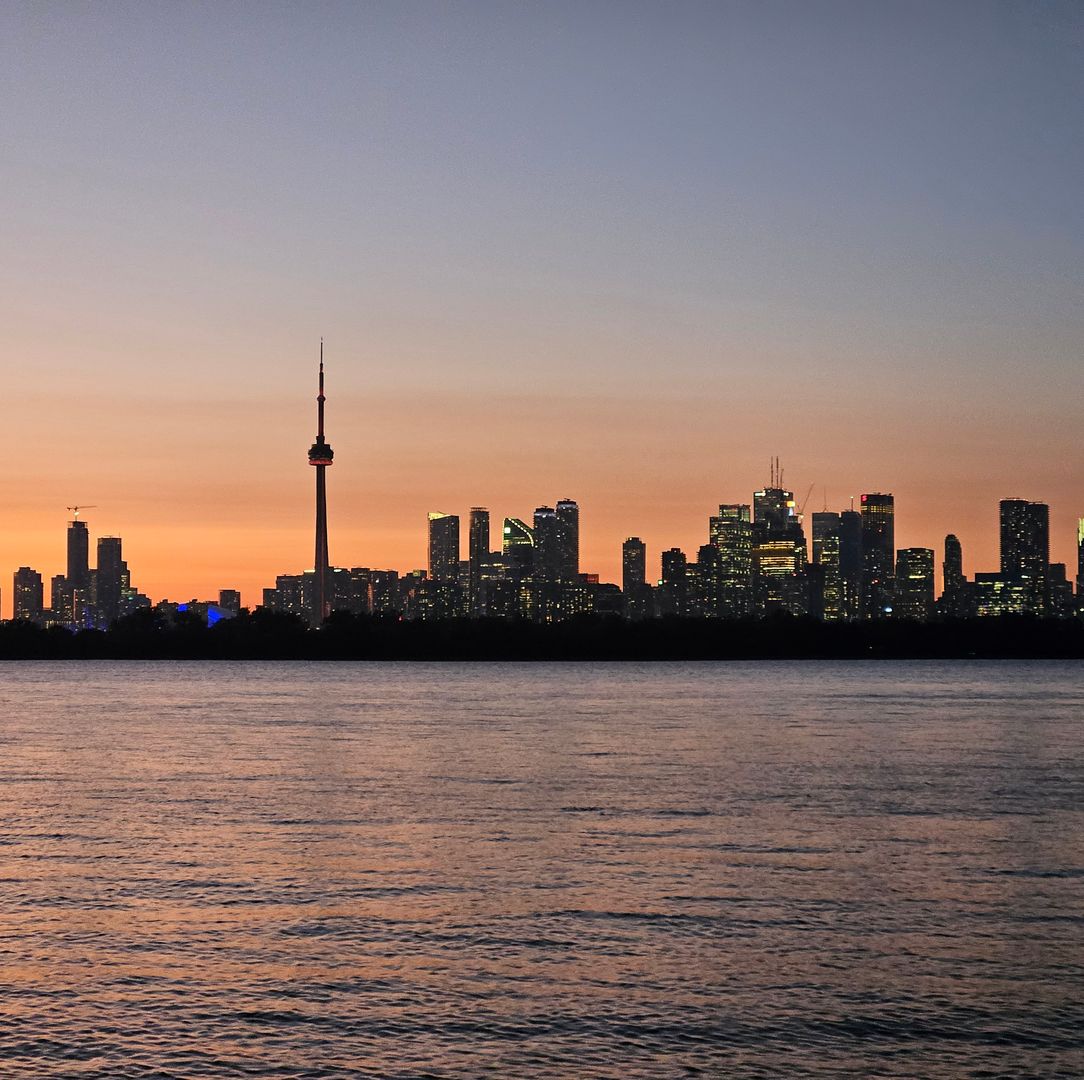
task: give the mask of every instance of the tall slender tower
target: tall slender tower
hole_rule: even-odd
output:
[[[326,468],[333,463],[333,449],[324,439],[324,399],[323,342],[321,338],[320,349],[318,408],[318,430],[316,440],[308,452],[309,464],[316,467],[316,518],[315,541],[315,594],[312,612],[312,623],[319,628],[330,612],[330,598],[328,594],[329,574],[326,495]]]

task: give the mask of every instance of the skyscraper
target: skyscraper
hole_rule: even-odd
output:
[[[68,587],[72,589],[86,589],[89,583],[89,535],[86,522],[76,516],[69,523],[67,534],[67,568],[66,579]]]
[[[966,618],[970,613],[968,582],[963,572],[962,561],[962,547],[958,538],[953,534],[948,534],[945,539],[943,569],[943,589],[940,604],[942,614],[948,618]]]
[[[999,507],[1000,529],[1000,569],[1002,578],[1023,593],[1025,611],[1034,614],[1044,614],[1046,607],[1047,584],[1049,572],[1049,506],[1018,499],[1001,500]]]
[[[899,550],[897,557],[893,611],[893,617],[924,622],[929,620],[933,610],[934,594],[934,553],[932,549],[922,548],[908,548]]]
[[[709,518],[709,540],[719,554],[717,558],[698,558],[702,582],[701,599],[707,615],[733,619],[747,617],[752,613],[753,595],[753,529],[749,504],[720,504],[718,515]]]
[[[675,547],[661,553],[661,586],[665,593],[671,614],[682,616],[688,615],[688,558],[681,549]]]
[[[1000,502],[1000,561],[1002,574],[1011,577],[1020,576],[1039,577],[1044,576],[1049,562],[1049,507],[1045,504],[1016,499],[1007,499]]]
[[[460,539],[459,530],[460,521],[458,515],[451,515],[439,512],[430,512],[428,516],[429,540],[429,576],[432,581],[454,582],[458,580]]]
[[[502,539],[502,551],[506,561],[508,571],[513,579],[518,580],[528,576],[533,572],[535,553],[535,539],[533,530],[520,519],[506,517],[503,524]]]
[[[579,573],[579,505],[574,500],[562,499],[556,503],[556,514],[559,524],[559,546],[558,571],[561,579],[569,581],[575,580]]]
[[[851,509],[840,512],[840,548],[841,610],[843,619],[852,621],[859,618],[861,613],[861,591],[863,571],[862,532],[862,520],[860,512]]]
[[[819,574],[816,580],[818,596],[811,598],[812,613],[828,621],[837,621],[843,617],[843,587],[841,569],[841,515],[835,512],[823,511],[812,514],[812,532],[813,564],[819,568]]]
[[[100,537],[97,546],[97,557],[96,624],[103,628],[107,628],[118,618],[120,606],[124,565],[122,558],[122,542],[120,537]]]
[[[29,567],[20,567],[14,572],[13,587],[14,618],[27,620],[37,623],[43,622],[44,616],[44,592],[41,574]]]
[[[641,619],[652,615],[651,590],[646,581],[646,546],[639,537],[628,537],[622,544],[622,590],[624,598],[626,615],[633,619]]]
[[[1078,550],[1077,577],[1076,581],[1077,597],[1078,606],[1084,612],[1084,516],[1078,520],[1078,532],[1077,536]]]
[[[308,455],[309,464],[316,468],[316,502],[314,592],[310,621],[319,628],[330,612],[329,569],[326,495],[326,468],[333,464],[333,450],[325,440],[324,429],[324,408],[325,404],[324,385],[323,344],[321,339],[320,348],[318,406],[318,430],[316,440],[310,449]]]
[[[892,494],[870,493],[861,495],[862,546],[863,558],[862,589],[862,613],[865,618],[875,619],[882,618],[891,613],[892,606],[895,552],[894,541],[894,498]]]
[[[542,506],[535,509],[533,519],[533,527],[535,548],[534,559],[534,575],[549,580],[557,580],[560,575],[562,550],[560,530],[561,526],[556,510],[548,506]]]
[[[646,547],[643,541],[638,537],[628,537],[622,544],[622,589],[626,596],[646,583]]]
[[[785,611],[795,614],[804,614],[808,607],[804,575],[808,559],[806,540],[792,492],[777,485],[753,492],[753,566],[755,582],[755,608],[760,615],[775,611]],[[776,471],[776,484],[782,474]]]
[[[483,569],[490,561],[490,515],[488,509],[481,507],[472,507],[470,511],[469,526],[469,602],[471,615],[476,617],[483,614],[483,602],[482,591]]]

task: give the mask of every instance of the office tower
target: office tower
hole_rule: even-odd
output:
[[[718,515],[709,518],[709,538],[718,555],[714,559],[707,555],[698,558],[699,573],[702,578],[701,598],[705,615],[731,619],[748,617],[753,612],[753,526],[748,504],[720,504]]]
[[[780,487],[768,487],[755,492],[753,496],[753,519],[766,536],[774,538],[785,536],[792,525],[798,523],[798,516],[793,492]]]
[[[942,614],[947,618],[964,618],[970,614],[969,589],[967,580],[963,573],[962,560],[962,547],[958,538],[953,534],[948,534],[945,539],[943,569],[943,589],[940,606]]]
[[[560,524],[556,511],[553,507],[543,506],[535,509],[533,517],[533,526],[535,550],[534,555],[534,575],[551,581],[558,579],[561,562],[561,547]]]
[[[67,586],[71,589],[86,589],[89,584],[89,535],[86,522],[76,516],[69,523],[67,534],[67,571],[66,576]]]
[[[318,431],[316,440],[308,452],[309,464],[316,468],[316,507],[314,585],[313,603],[309,616],[311,624],[320,627],[330,612],[328,539],[326,497],[326,468],[333,464],[333,450],[325,440],[324,427],[324,412],[325,406],[324,383],[323,344],[321,339],[320,348],[318,406]]]
[[[709,517],[709,541],[714,544],[718,544],[720,534],[728,522],[736,521],[746,524],[750,524],[752,520],[749,504],[720,504],[718,515]]]
[[[67,626],[73,625],[74,620],[74,612],[73,591],[69,586],[65,575],[55,575],[50,580],[50,609],[48,618],[50,622]]]
[[[559,547],[558,572],[561,579],[574,582],[579,573],[579,506],[574,500],[562,499],[556,503],[556,513],[559,524]]]
[[[122,577],[124,566],[121,552],[122,542],[120,537],[100,537],[97,546],[96,603],[96,624],[102,628],[107,628],[118,618],[123,584]]]
[[[754,492],[752,529],[755,607],[758,614],[765,615],[775,611],[803,614],[809,606],[803,575],[808,561],[806,541],[792,492],[778,485],[778,469],[773,480],[777,485]]]
[[[1077,579],[1076,583],[1078,604],[1084,611],[1084,516],[1078,520],[1078,525],[1077,542],[1078,546]]]
[[[861,495],[862,548],[863,558],[861,600],[862,616],[868,619],[879,619],[891,614],[893,603],[893,588],[895,549],[894,544],[894,499],[892,494],[870,493]]]
[[[844,617],[844,595],[841,564],[841,517],[839,513],[825,511],[812,514],[812,536],[813,564],[819,568],[812,591],[811,602],[811,614],[827,621],[837,621]]]
[[[460,523],[458,515],[451,515],[439,512],[429,512],[428,517],[429,578],[434,581],[457,582],[459,567],[459,549],[460,545],[459,528]]]
[[[1045,613],[1049,564],[1049,506],[1015,498],[1000,501],[1000,576],[1024,595],[1024,606],[1027,613],[1041,614]]]
[[[41,574],[29,567],[21,567],[14,572],[13,587],[14,618],[27,620],[37,623],[44,621],[44,589]]]
[[[688,615],[688,561],[684,552],[675,547],[661,553],[661,574],[660,587],[664,592],[670,613],[680,616]]]
[[[842,618],[851,621],[859,618],[861,610],[861,589],[863,565],[862,534],[862,520],[860,512],[851,509],[840,512],[840,556],[841,608]]]
[[[640,619],[649,617],[652,613],[653,598],[651,589],[646,582],[646,546],[639,537],[627,537],[622,546],[622,590],[627,618]]]
[[[1016,499],[1008,499],[1000,501],[1000,567],[1002,576],[1012,577],[1045,578],[1049,560],[1049,507],[1045,504]]]
[[[934,601],[934,553],[932,549],[920,548],[900,549],[897,555],[893,612],[895,618],[925,622],[932,616]]]
[[[509,575],[514,581],[530,575],[533,571],[535,559],[535,539],[533,530],[520,519],[506,517],[503,524],[502,537],[502,552],[505,558]]]
[[[639,537],[628,537],[622,544],[622,591],[627,595],[646,583],[646,546]]]
[[[219,591],[219,606],[235,615],[239,615],[241,610],[241,595],[238,590],[230,589],[223,589]]]
[[[721,560],[719,549],[713,542],[698,548],[696,561],[690,568],[690,587],[689,604],[692,614],[700,618],[719,618],[722,614]]]
[[[470,614],[476,618],[484,613],[483,608],[482,584],[484,569],[490,558],[490,515],[488,509],[481,507],[472,507],[470,511],[469,524],[469,551],[468,595]]]

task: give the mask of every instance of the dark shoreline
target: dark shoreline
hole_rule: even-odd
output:
[[[926,624],[894,622],[834,624],[791,618],[746,622],[668,618],[631,622],[615,618],[585,616],[550,625],[492,620],[402,621],[388,617],[334,613],[321,631],[312,631],[294,616],[260,610],[207,628],[191,616],[171,620],[149,610],[120,621],[107,631],[70,631],[18,622],[0,623],[0,660],[136,660],[394,660],[465,661],[613,661],[943,659],[1084,659],[1084,621],[1009,617],[937,622]]]

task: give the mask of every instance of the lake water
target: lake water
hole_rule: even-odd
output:
[[[447,1077],[1084,1077],[1084,665],[1077,663],[763,663],[560,665],[77,663],[0,665],[0,1075],[26,1078]]]

